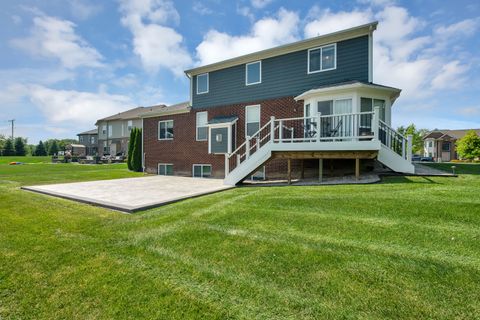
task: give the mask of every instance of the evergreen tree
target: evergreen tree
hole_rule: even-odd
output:
[[[40,140],[38,145],[36,146],[35,151],[35,155],[38,156],[47,156],[47,153],[44,145],[42,141]]]
[[[16,138],[15,139],[14,147],[15,149],[15,155],[18,156],[25,156],[26,154],[25,143],[23,138],[19,137],[18,137]]]
[[[53,155],[58,154],[59,149],[57,143],[56,139],[55,141],[54,139],[50,144],[48,151],[49,156],[50,155]]]
[[[5,143],[4,148],[2,155],[5,156],[14,156],[15,154],[15,152],[13,144],[11,139],[7,139]]]
[[[132,170],[132,157],[133,151],[136,135],[136,128],[132,128],[130,135],[128,146],[127,159],[127,166],[129,170]]]
[[[462,138],[456,141],[457,151],[458,155],[463,159],[472,160],[476,158],[480,157],[480,138],[473,129]]]
[[[142,167],[142,131],[141,129],[137,129],[136,131],[134,147],[133,146],[132,163],[132,170],[134,171],[141,172],[143,168]]]

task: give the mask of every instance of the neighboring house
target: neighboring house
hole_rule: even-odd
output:
[[[85,146],[85,152],[87,156],[93,156],[98,154],[98,132],[97,128],[92,130],[87,131],[77,134],[78,138],[80,144]]]
[[[185,71],[190,81],[190,102],[166,107],[142,114],[144,132],[143,141],[145,170],[151,173],[224,178],[225,184],[235,184],[253,174],[260,177],[283,176],[294,169],[307,167],[321,178],[324,165],[323,159],[347,159],[358,176],[361,158],[363,162],[376,160],[396,171],[413,173],[414,168],[411,162],[411,142],[391,128],[391,107],[402,90],[373,83],[373,32],[377,26],[377,22],[285,45]]]
[[[440,162],[445,162],[453,160],[458,159],[458,156],[456,152],[456,146],[455,144],[457,140],[463,138],[468,132],[472,130],[476,132],[480,137],[480,129],[464,129],[460,130],[434,130],[429,132],[423,137],[424,143],[424,156],[428,157],[432,157],[436,161]]]
[[[120,153],[127,154],[128,150],[128,144],[132,128],[142,128],[142,121],[139,114],[141,114],[163,106],[147,107],[138,107],[98,120],[95,124],[98,129],[98,150],[100,155],[108,154],[115,155]]]

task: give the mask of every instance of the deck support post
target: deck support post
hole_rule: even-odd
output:
[[[357,181],[359,180],[360,176],[360,160],[361,159],[357,158],[355,160],[355,177]]]
[[[287,167],[288,183],[290,186],[291,182],[291,159],[289,158],[287,162]]]
[[[225,178],[229,173],[229,154],[226,153],[225,156]]]
[[[304,161],[306,160],[302,159],[301,160],[301,179],[304,179]]]
[[[323,159],[320,158],[319,161],[319,182],[321,183],[323,179]]]

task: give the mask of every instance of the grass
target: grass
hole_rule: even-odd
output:
[[[11,162],[36,163],[50,163],[52,158],[50,157],[52,156],[0,156],[0,164],[7,164]]]
[[[200,319],[345,319],[356,318],[465,319],[477,317],[480,312],[480,177],[475,169],[458,164],[457,168],[470,172],[455,178],[390,177],[381,185],[241,188],[185,201],[136,214],[129,215],[19,190],[20,185],[65,181],[89,180],[95,177],[110,178],[131,175],[121,166],[94,166],[40,164],[15,168],[0,164],[0,319]]]

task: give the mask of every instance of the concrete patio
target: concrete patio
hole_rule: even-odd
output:
[[[223,180],[219,179],[204,179],[187,177],[169,176],[150,176],[145,177],[70,183],[22,187],[22,189],[104,207],[125,212],[133,212],[147,209],[190,198],[212,193],[232,188],[233,187],[223,185]]]

